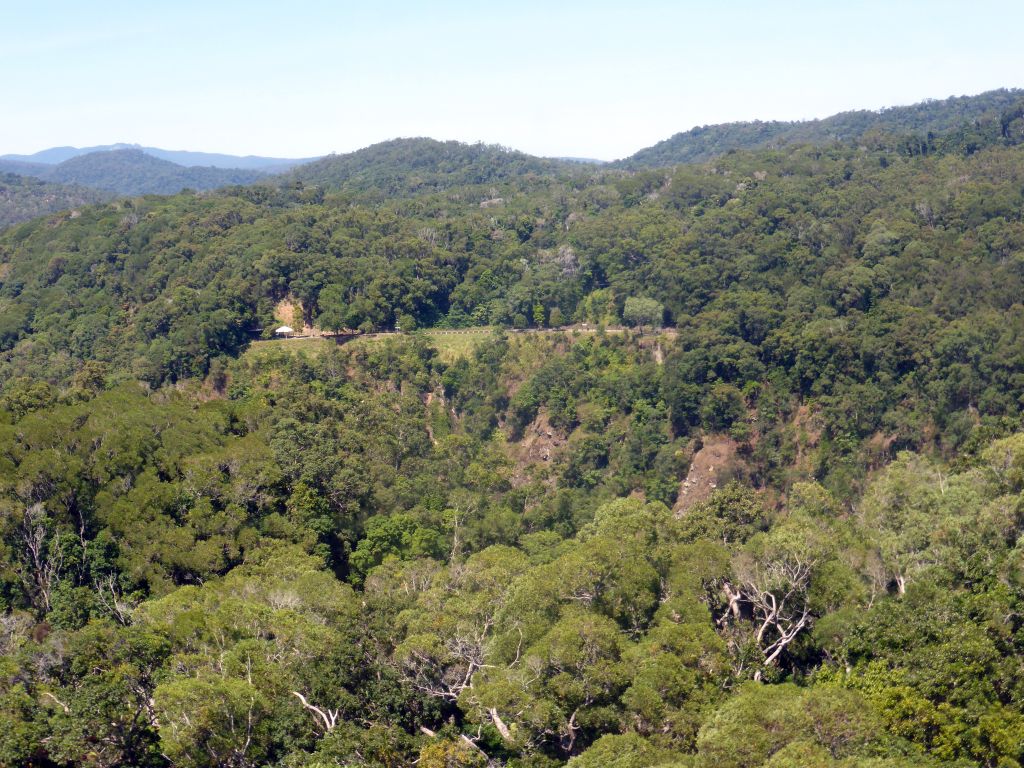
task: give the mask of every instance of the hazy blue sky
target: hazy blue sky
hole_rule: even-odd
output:
[[[54,145],[87,145],[125,141],[170,148],[289,156],[344,152],[399,135],[500,143],[537,154],[616,158],[696,125],[743,119],[796,119],[818,117],[853,108],[873,108],[1024,85],[1024,4],[1021,0],[753,2],[620,2],[366,2],[167,0],[95,1],[0,0],[0,152],[31,152]]]

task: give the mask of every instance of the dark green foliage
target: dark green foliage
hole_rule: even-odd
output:
[[[908,453],[874,481],[851,515],[818,484],[795,484],[782,508],[735,482],[678,516],[656,501],[614,497],[638,492],[673,503],[690,448],[673,438],[657,366],[642,338],[497,337],[449,368],[414,334],[352,348],[326,348],[315,359],[289,353],[245,357],[224,372],[229,399],[203,403],[165,391],[150,396],[135,384],[102,392],[104,370],[82,370],[74,389],[33,400],[24,382],[10,424],[0,428],[5,616],[0,697],[4,760],[23,763],[37,753],[58,764],[206,765],[315,765],[358,758],[371,766],[484,759],[459,734],[470,735],[489,757],[511,765],[603,764],[728,765],[931,765],[959,758],[978,765],[1020,758],[1014,735],[1024,720],[1015,678],[1015,628],[1002,622],[1021,598],[1018,553],[1021,438],[1002,439],[979,451],[977,468],[959,474]],[[570,438],[554,456],[516,458],[493,434],[537,435],[538,423]],[[423,400],[446,397],[447,433]],[[772,391],[760,390],[758,402],[767,414]],[[571,400],[576,417],[557,417]]]
[[[502,147],[480,144],[465,144],[454,141],[442,142],[427,138],[411,138],[383,142],[349,154],[328,156],[294,169],[290,175],[300,182],[378,197],[395,197],[462,187],[517,182],[525,177],[546,175],[558,172],[567,175],[583,174],[578,163],[542,159]],[[532,224],[528,218],[519,219],[518,228],[520,239],[529,239]]]
[[[547,165],[496,148],[402,142],[318,165],[338,194],[300,182],[84,207],[80,216],[29,222],[0,235],[0,765],[47,766],[509,766],[826,766],[830,768],[1024,764],[1024,692],[1020,680],[1024,516],[1022,195],[1024,166],[1012,109],[992,137],[988,121],[911,146],[880,136],[855,145],[730,154],[712,167],[638,173]],[[403,334],[251,345],[282,305],[327,329],[403,329]],[[468,353],[413,328],[481,324],[503,325]],[[620,320],[666,330],[603,328]],[[543,331],[570,317],[579,327]]]
[[[636,326],[650,326],[658,328],[663,324],[664,308],[660,303],[653,300],[641,297],[628,297],[625,302],[623,310],[623,320],[627,325]]]
[[[2,322],[0,376],[9,388],[20,375],[65,385],[84,360],[103,360],[114,370],[152,384],[206,376],[213,358],[234,355],[273,321],[273,305],[287,297],[302,310],[303,319],[333,329],[373,330],[487,323],[520,327],[541,327],[559,315],[594,322],[656,322],[658,313],[678,329],[676,344],[668,346],[661,396],[676,436],[695,428],[732,429],[742,442],[752,434],[746,420],[769,381],[785,416],[797,402],[813,399],[824,416],[820,472],[839,488],[860,484],[864,468],[848,458],[880,434],[893,449],[921,446],[925,423],[943,449],[955,450],[977,426],[986,430],[1020,417],[1018,301],[1024,277],[1015,257],[1021,246],[1021,151],[996,140],[965,158],[959,149],[906,157],[885,143],[732,154],[711,168],[655,172],[640,204],[622,197],[623,172],[526,169],[513,153],[481,148],[395,144],[393,167],[372,162],[373,152],[354,166],[373,173],[408,163],[460,188],[460,196],[426,190],[370,206],[365,188],[337,197],[303,185],[239,188],[221,196],[152,198],[85,210],[79,218],[15,228],[0,240]],[[523,429],[543,404],[557,429],[571,429],[581,418],[577,394],[557,382],[541,381],[515,395],[512,428]],[[494,181],[503,201],[480,209],[493,190],[469,186],[448,168],[504,167],[508,175]],[[763,421],[755,448],[767,469],[792,448]],[[634,316],[639,295],[665,308]],[[467,407],[467,417],[493,422],[495,414]]]
[[[0,230],[12,225],[38,217],[102,201],[107,197],[104,193],[84,187],[64,184],[48,183],[32,178],[6,173],[0,173]]]
[[[641,150],[616,164],[631,169],[671,166],[676,164],[706,162],[730,151],[806,143],[822,144],[861,138],[872,133],[886,133],[905,137],[907,151],[927,151],[932,136],[956,130],[961,132],[960,143],[965,147],[985,141],[984,134],[961,126],[975,126],[978,121],[990,119],[1002,136],[1020,138],[1020,107],[1024,94],[1021,89],[1001,89],[974,96],[925,101],[916,105],[888,108],[877,112],[864,110],[841,113],[822,119],[797,122],[758,121],[697,127]]]

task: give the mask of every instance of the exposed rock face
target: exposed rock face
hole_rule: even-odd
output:
[[[515,466],[512,482],[516,486],[524,484],[530,480],[536,467],[550,464],[560,452],[567,442],[566,438],[550,424],[547,412],[542,409],[535,420],[526,428],[520,441],[509,444]]]
[[[721,435],[712,435],[704,438],[702,447],[693,455],[687,476],[681,483],[678,496],[673,508],[676,516],[681,516],[689,509],[698,503],[708,498],[717,487],[726,469],[735,462],[738,446],[736,442],[727,436]]]

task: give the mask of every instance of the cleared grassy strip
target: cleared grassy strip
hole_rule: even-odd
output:
[[[495,327],[474,327],[463,329],[428,329],[417,332],[427,337],[443,362],[450,363],[459,358],[467,356],[497,331]],[[244,355],[265,357],[280,351],[296,353],[301,352],[314,357],[337,342],[334,338],[313,337],[278,339],[253,342]],[[509,334],[536,334],[564,333],[571,339],[592,335],[599,332],[596,327],[578,327],[551,329],[531,329],[523,331],[506,330]],[[347,338],[343,343],[347,347],[377,343],[400,335],[393,332],[383,332]],[[659,336],[670,340],[676,338],[675,328],[664,328],[646,334],[648,338]],[[636,331],[619,327],[603,329],[605,333],[613,335]]]
[[[438,352],[440,359],[447,363],[468,355],[493,334],[494,330],[488,327],[451,330],[429,329],[421,332]],[[337,343],[333,338],[309,337],[305,338],[276,339],[253,342],[244,355],[252,357],[266,357],[279,352],[302,353],[312,356],[318,355],[324,350]],[[356,337],[343,343],[348,347],[378,343],[386,339],[397,337],[395,333],[380,333]]]
[[[275,339],[252,342],[244,354],[245,357],[258,358],[265,358],[282,351],[293,353],[303,352],[311,356],[319,355],[330,344],[334,344],[333,340],[320,337],[309,337],[305,338]]]
[[[431,346],[438,350],[438,356],[444,363],[450,363],[459,358],[468,356],[479,346],[494,334],[494,329],[486,327],[451,330],[430,329],[424,332],[430,341]]]

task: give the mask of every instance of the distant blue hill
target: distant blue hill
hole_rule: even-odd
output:
[[[204,191],[226,186],[251,184],[269,178],[276,169],[221,168],[209,166],[185,166],[150,155],[139,149],[130,148],[96,151],[74,156],[59,163],[45,163],[0,159],[0,173],[14,174],[60,184],[71,184],[121,195],[160,194],[173,194],[185,189]]]
[[[56,165],[77,157],[102,151],[138,150],[150,156],[186,167],[211,167],[238,170],[254,170],[270,173],[282,172],[302,163],[309,162],[318,158],[306,158],[296,159],[265,157],[252,155],[242,156],[215,153],[169,150],[152,147],[145,147],[135,144],[118,143],[114,144],[80,148],[71,146],[53,147],[29,155],[9,154],[0,156],[0,160],[14,162],[52,165]]]

